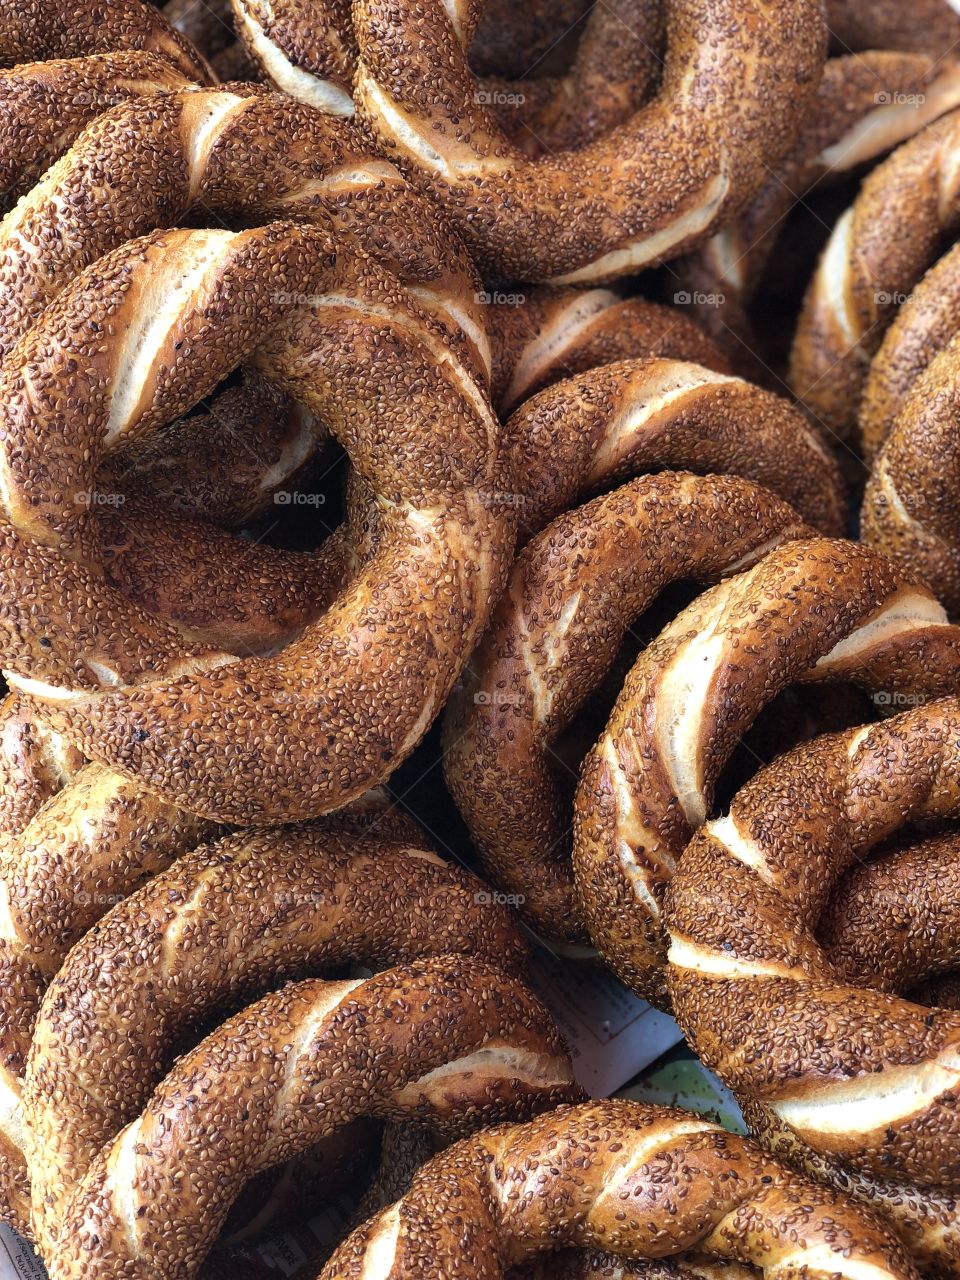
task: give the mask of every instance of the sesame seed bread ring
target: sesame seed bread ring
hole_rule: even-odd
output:
[[[667,60],[663,84],[655,100],[589,147],[531,160],[511,148],[482,102],[465,53],[483,6],[475,0],[459,0],[446,6],[434,0],[403,7],[380,0],[358,0],[352,11],[360,57],[354,90],[358,109],[385,153],[417,177],[447,211],[483,271],[498,277],[562,283],[593,283],[637,273],[642,267],[675,256],[710,233],[752,195],[791,142],[820,76],[825,45],[821,6],[813,0],[780,0],[775,9],[764,2],[746,19],[737,0],[671,0],[667,7]],[[766,104],[789,83],[791,91],[782,111],[770,113]]]
[[[462,245],[449,233],[431,202],[403,178],[349,122],[333,119],[293,99],[248,85],[165,93],[121,104],[92,121],[55,165],[0,224],[0,283],[5,299],[0,321],[0,355],[6,355],[50,302],[87,266],[114,248],[154,229],[188,221],[197,214],[216,225],[246,226],[275,219],[290,219],[357,234],[359,241],[416,291],[417,301],[446,325],[451,346],[482,382],[489,372],[484,310],[477,299],[478,279]],[[55,233],[66,205],[76,232],[68,238]],[[309,302],[308,292],[292,283],[287,302]],[[103,200],[103,173],[110,173],[110,200]]]
[[[96,518],[75,496],[92,490],[103,439],[141,433],[180,414],[244,359],[305,403],[337,436],[378,503],[379,545],[325,615],[274,657],[230,660],[227,654],[194,653],[141,666],[137,687],[114,687],[117,676],[87,668],[60,687],[33,678],[23,665],[7,673],[49,724],[69,723],[67,734],[88,756],[126,772],[173,804],[221,821],[252,823],[299,820],[340,806],[382,780],[412,751],[439,710],[482,631],[507,571],[515,530],[506,494],[513,484],[494,413],[471,375],[447,347],[442,328],[412,302],[398,282],[347,240],[313,228],[276,224],[246,232],[202,231],[155,233],[103,257],[60,296],[0,373],[6,442],[0,460],[8,518],[21,522],[25,536],[50,542],[74,557],[96,544]],[[126,341],[103,345],[98,334],[113,325]],[[74,409],[66,421],[58,410],[66,386]],[[396,400],[395,410],[385,420],[381,407]]]
[[[792,505],[809,524],[827,533],[840,533],[845,526],[845,505],[837,463],[800,412],[785,400],[734,377],[674,359],[625,360],[594,369],[551,386],[525,402],[508,420],[504,434],[524,490],[517,509],[521,541],[526,541],[555,517],[597,491],[644,471],[671,469],[738,474],[766,488]]]
[[[951,613],[960,608],[960,528],[956,498],[959,486],[956,426],[960,385],[960,336],[955,336],[917,379],[874,464],[865,491],[861,515],[861,527],[863,540],[904,558],[932,586]]]
[[[515,895],[528,922],[542,935],[569,943],[586,942],[569,860],[573,796],[555,766],[552,743],[569,727],[611,666],[630,627],[670,581],[711,579],[741,569],[782,540],[810,535],[792,508],[752,483],[735,477],[698,477],[670,472],[640,479],[560,517],[522,550],[487,634],[470,662],[468,675],[450,701],[445,724],[444,774],[490,879],[503,891]]]
[[[741,1095],[738,1101],[752,1136],[777,1158],[803,1174],[835,1189],[890,1221],[920,1271],[935,1280],[956,1280],[960,1275],[960,1196],[935,1187],[891,1181],[853,1169],[837,1158],[815,1151],[797,1138],[796,1134],[768,1109]]]
[[[759,1274],[755,1268],[732,1263],[723,1264],[704,1260],[697,1254],[683,1254],[676,1258],[652,1260],[630,1260],[594,1251],[572,1249],[545,1255],[537,1261],[509,1271],[506,1280],[629,1280],[632,1276],[642,1280],[755,1280]]]
[[[43,0],[3,0],[0,4],[0,65],[11,66],[22,63],[56,59],[69,59],[128,49],[162,54],[191,81],[208,82],[215,78],[204,58],[152,5],[136,0],[65,0],[52,6]]]
[[[860,1280],[915,1276],[914,1268],[891,1231],[846,1198],[790,1172],[755,1145],[694,1114],[613,1099],[556,1111],[524,1125],[501,1126],[467,1139],[434,1158],[419,1171],[408,1194],[344,1242],[321,1273],[322,1280],[475,1280],[502,1277],[510,1265],[566,1245],[600,1249],[621,1257],[663,1259],[693,1248],[717,1260],[758,1265],[766,1277],[831,1276]]]
[[[117,907],[75,947],[51,985],[38,1018],[24,1084],[24,1106],[33,1194],[33,1225],[43,1251],[51,1246],[66,1200],[94,1157],[139,1112],[190,1035],[225,1009],[234,1008],[282,982],[350,964],[376,969],[436,954],[474,955],[508,972],[522,969],[527,950],[509,909],[491,902],[485,883],[418,846],[387,844],[378,834],[332,833],[322,824],[235,835],[192,852]]]
[[[682,311],[637,298],[623,299],[613,290],[569,288],[559,289],[534,288],[518,295],[493,295],[494,305],[490,308],[488,329],[492,350],[494,402],[503,416],[513,411],[524,401],[555,382],[619,360],[654,357],[692,362],[721,373],[730,372],[725,358],[712,340]]]
[[[887,152],[960,103],[960,64],[951,59],[886,51],[828,59],[819,89],[794,147],[738,216],[696,251],[676,265],[697,320],[742,370],[750,363],[754,334],[745,312],[783,229],[783,223],[797,201],[813,188],[843,178]]]
[[[841,438],[848,437],[856,423],[867,369],[897,311],[941,252],[945,238],[960,228],[960,168],[955,161],[960,147],[960,111],[954,111],[933,124],[898,149],[867,177],[855,202],[836,225],[807,292],[791,352],[790,386],[813,415]]]
[[[522,984],[475,959],[446,955],[391,969],[365,981],[305,981],[270,995],[227,1022],[177,1063],[140,1114],[94,1161],[72,1199],[48,1266],[58,1280],[192,1278],[208,1251],[231,1204],[247,1179],[311,1146],[361,1115],[426,1123],[452,1136],[504,1116],[523,1117],[580,1097],[556,1024]]]
[[[941,351],[945,349],[960,330],[960,246],[954,246],[930,269],[899,309],[869,369],[859,414],[860,443],[867,461],[872,461],[896,424],[916,383]]]
[[[848,50],[889,49],[927,51],[940,55],[955,47],[960,39],[960,12],[954,0],[921,0],[906,6],[899,0],[827,0],[827,19],[831,34],[838,45]]]
[[[29,189],[92,119],[125,98],[146,96],[160,91],[184,89],[192,82],[165,57],[153,52],[125,51],[96,54],[88,57],[31,63],[0,71],[0,184],[4,211]],[[24,128],[24,120],[31,122],[28,130]]]
[[[686,849],[666,900],[671,992],[678,1020],[697,1052],[732,1088],[768,1108],[806,1144],[881,1177],[960,1190],[960,1012],[922,1007],[900,997],[850,983],[817,944],[813,932],[837,879],[856,860],[911,821],[956,817],[960,809],[960,773],[957,750],[960,704],[946,698],[874,725],[818,739],[780,758],[738,792],[728,815],[707,824]]]
[[[848,541],[815,539],[790,542],[770,552],[759,564],[707,591],[683,612],[641,654],[628,675],[603,734],[583,762],[575,804],[573,860],[576,882],[591,938],[603,956],[624,981],[656,1003],[666,1003],[662,898],[685,844],[710,811],[714,785],[739,738],[779,691],[798,680],[850,681],[892,699],[938,697],[955,690],[960,672],[960,628],[948,625],[946,614],[929,590],[888,557]]]
[[[68,950],[113,904],[174,859],[213,833],[214,827],[160,801],[129,780],[92,763],[81,769],[34,814],[21,832],[5,841],[0,872],[0,1189],[0,1210],[23,1234],[30,1234],[29,1182],[23,1152],[25,1137],[20,1101],[21,1081],[36,1016],[47,983]]]

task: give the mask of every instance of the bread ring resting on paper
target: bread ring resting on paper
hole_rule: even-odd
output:
[[[23,1092],[33,1194],[33,1222],[42,1251],[51,1247],[66,1201],[98,1151],[137,1115],[192,1030],[209,1023],[212,1015],[293,978],[350,964],[374,969],[435,954],[474,955],[510,972],[522,969],[526,948],[508,909],[494,902],[482,881],[445,863],[427,848],[385,840],[374,825],[368,835],[338,830],[335,815],[316,824],[232,836],[193,851],[118,906],[74,948],[50,986],[36,1026]]]
[[[569,861],[573,806],[572,790],[558,770],[551,744],[568,728],[612,664],[630,627],[671,581],[711,579],[741,569],[782,540],[807,536],[810,532],[791,507],[752,483],[732,476],[697,476],[668,472],[634,481],[557,519],[521,551],[489,629],[469,665],[467,677],[452,699],[445,722],[444,774],[492,882],[515,898],[532,926],[551,939],[572,943],[586,940]]]
[[[559,1110],[522,1125],[501,1126],[467,1139],[435,1157],[418,1172],[409,1191],[398,1202],[359,1228],[337,1251],[321,1274],[323,1280],[432,1280],[455,1275],[462,1280],[503,1277],[511,1265],[568,1245],[601,1249],[620,1258],[662,1260],[692,1247],[716,1261],[758,1265],[766,1276],[828,1274],[840,1277],[913,1277],[916,1272],[894,1234],[846,1198],[794,1174],[751,1143],[694,1114],[613,1099]]]
[[[55,546],[57,553],[96,564],[96,512],[77,498],[92,491],[103,441],[142,433],[180,413],[244,359],[307,405],[342,441],[378,512],[378,544],[325,615],[273,657],[244,660],[165,637],[149,660],[148,637],[129,646],[109,588],[84,616],[103,623],[102,649],[93,666],[74,660],[70,635],[57,635],[8,674],[50,725],[61,721],[87,756],[118,768],[170,802],[218,820],[245,823],[296,820],[338,807],[385,777],[413,749],[438,711],[486,622],[513,550],[514,518],[506,495],[513,484],[495,416],[468,369],[448,349],[443,328],[413,304],[399,283],[346,239],[312,228],[278,224],[246,232],[202,231],[160,233],[129,244],[98,261],[48,309],[1,374],[6,447],[0,460],[6,515],[25,539]],[[109,324],[126,337],[105,346],[98,335]],[[116,665],[138,668],[137,687],[126,684]],[[28,595],[37,585],[25,577],[6,591]],[[66,422],[58,411],[66,394],[77,407]],[[381,411],[385,396],[396,407],[386,420]],[[361,636],[366,660],[356,661]]]
[[[388,970],[366,981],[305,981],[268,996],[228,1021],[177,1063],[138,1117],[96,1158],[69,1204],[61,1233],[49,1259],[51,1272],[60,1278],[194,1276],[234,1199],[247,1178],[319,1142],[361,1115],[400,1120],[410,1117],[452,1135],[472,1131],[480,1120],[532,1114],[580,1096],[559,1033],[547,1012],[519,982],[474,959],[444,955]],[[182,1178],[190,1168],[189,1191]]]
[[[622,979],[657,1003],[665,1003],[662,900],[685,844],[710,811],[714,785],[739,738],[778,692],[798,680],[852,681],[881,699],[940,697],[955,688],[960,670],[960,629],[948,624],[946,613],[931,592],[898,563],[869,548],[840,540],[790,541],[769,553],[758,564],[710,589],[679,614],[641,654],[626,679],[604,732],[583,761],[575,805],[573,860],[576,883],[592,941]]]
[[[815,740],[777,760],[737,793],[728,814],[707,824],[688,845],[667,896],[671,996],[679,1021],[699,1054],[728,1084],[814,1150],[872,1178],[907,1186],[898,1198],[896,1184],[876,1198],[930,1258],[951,1260],[946,1273],[960,1275],[955,1198],[952,1217],[936,1206],[960,1189],[957,1098],[960,1094],[960,1012],[926,1007],[895,994],[899,981],[864,984],[817,943],[814,932],[835,884],[846,869],[910,822],[956,818],[960,805],[957,747],[960,710],[956,699],[943,699],[876,724]],[[928,935],[923,949],[932,962],[957,963],[955,928]],[[742,1037],[746,1017],[750,1024],[750,1053]],[[906,953],[903,973],[908,981],[914,963]],[[942,893],[949,893],[956,877],[941,881]],[[900,951],[912,946],[907,933]],[[944,1246],[944,1226],[953,1230]]]

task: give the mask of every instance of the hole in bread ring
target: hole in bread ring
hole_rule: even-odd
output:
[[[241,233],[203,231],[158,233],[120,248],[93,265],[50,307],[3,373],[6,434],[0,464],[6,518],[19,526],[19,535],[96,564],[96,511],[88,501],[104,442],[144,433],[183,411],[240,360],[252,362],[329,424],[376,500],[380,544],[325,616],[274,657],[241,661],[228,654],[191,654],[143,667],[133,688],[111,667],[53,688],[20,669],[8,678],[37,699],[48,722],[65,718],[85,754],[132,774],[173,803],[217,819],[242,822],[294,820],[335,808],[383,778],[412,750],[436,714],[481,630],[505,572],[513,541],[509,462],[500,455],[499,426],[481,389],[445,344],[443,329],[415,306],[398,283],[350,241],[313,228],[277,224]],[[113,634],[113,652],[129,655],[124,635]],[[58,648],[69,660],[70,640],[64,634]]]

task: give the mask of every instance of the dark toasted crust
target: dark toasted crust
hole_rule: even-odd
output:
[[[50,1257],[51,1270],[62,1279],[89,1277],[93,1268],[104,1276],[194,1275],[244,1180],[316,1143],[359,1116],[417,1120],[456,1136],[503,1116],[528,1116],[579,1096],[559,1034],[544,1008],[516,981],[478,961],[455,956],[415,962],[359,983],[307,981],[267,997],[227,1022],[178,1063],[137,1120],[97,1157],[69,1206],[61,1235]]]
[[[960,666],[960,628],[947,625],[946,615],[932,594],[889,558],[852,542],[821,540],[790,542],[770,552],[759,564],[703,594],[642,652],[626,680],[603,734],[583,762],[575,806],[573,867],[591,938],[611,966],[630,985],[658,1003],[665,1002],[661,905],[684,845],[710,811],[715,782],[740,737],[777,692],[798,679],[850,680],[890,700],[935,698],[955,690]]]
[[[7,66],[51,59],[73,59],[93,54],[132,50],[162,54],[190,80],[208,82],[214,78],[204,58],[153,6],[140,0],[67,0],[52,6],[42,0],[14,0],[0,6],[0,63]]]
[[[552,766],[551,744],[571,724],[616,657],[627,630],[671,581],[715,579],[732,567],[741,568],[781,540],[810,535],[791,507],[741,478],[669,473],[640,479],[555,520],[518,557],[492,623],[448,709],[445,725],[445,777],[493,882],[520,902],[520,909],[541,934],[569,942],[586,940],[569,866],[573,799]]]
[[[37,1022],[24,1087],[25,1116],[29,1138],[35,1229],[42,1247],[52,1241],[67,1198],[100,1148],[140,1111],[171,1062],[173,1050],[224,1009],[235,1008],[284,981],[351,964],[375,969],[439,953],[473,955],[508,972],[522,968],[527,950],[508,909],[495,903],[482,881],[443,862],[428,849],[385,841],[374,828],[368,836],[339,831],[335,821],[256,834],[242,833],[194,851],[121,904],[76,946],[52,983]]]
[[[493,400],[502,414],[510,413],[543,388],[601,365],[634,358],[656,358],[689,361],[719,372],[728,372],[728,365],[715,343],[682,311],[636,298],[624,300],[610,290],[568,288],[562,289],[535,288],[506,298],[491,308],[488,326],[493,358]]]
[[[866,179],[854,204],[838,222],[809,287],[791,353],[790,385],[816,418],[842,438],[850,435],[857,418],[867,369],[897,311],[941,251],[944,237],[956,229],[960,215],[955,157],[960,146],[960,112],[954,111],[903,145]]]
[[[708,824],[689,845],[667,895],[667,924],[671,939],[670,989],[678,1019],[698,1052],[737,1091],[767,1106],[807,1144],[880,1177],[956,1189],[960,1186],[958,1127],[960,1013],[939,1009],[928,1010],[895,995],[855,985],[836,969],[815,941],[814,929],[836,880],[859,857],[911,819],[955,817],[960,803],[957,751],[960,705],[948,698],[876,725],[816,740],[779,759],[738,793],[727,819]]]
[[[902,993],[912,990],[931,979],[960,967],[960,841],[955,833],[915,842],[887,853],[873,861],[851,867],[838,884],[817,930],[818,939],[833,963],[851,984]]]
[[[841,533],[844,521],[842,485],[835,460],[799,412],[785,400],[736,378],[675,359],[625,360],[594,369],[551,386],[523,404],[508,421],[504,430],[524,492],[518,511],[522,542],[580,499],[644,471],[669,469],[738,474],[757,483],[791,504],[813,526],[827,533]]]
[[[953,337],[915,382],[874,464],[868,481],[861,514],[863,539],[901,557],[929,582],[952,611],[960,607],[960,521],[956,499],[958,488],[958,456],[956,444],[960,359],[960,339]]]
[[[434,1158],[417,1173],[410,1191],[395,1205],[360,1228],[338,1250],[322,1273],[323,1280],[415,1280],[502,1276],[509,1265],[567,1245],[597,1249],[628,1259],[663,1259],[692,1247],[717,1260],[758,1264],[767,1275],[830,1273],[836,1276],[914,1276],[914,1268],[892,1232],[844,1197],[791,1173],[756,1146],[690,1114],[619,1100],[562,1109],[521,1126],[505,1126],[478,1134]]]
[[[737,218],[675,267],[693,303],[692,314],[742,372],[752,366],[755,337],[745,311],[775,247],[786,218],[798,200],[815,186],[842,178],[892,149],[960,102],[960,65],[938,50],[936,56],[870,49],[867,53],[828,59],[816,96],[793,147]]]
[[[827,9],[828,24],[835,43],[841,48],[856,50],[885,48],[890,49],[928,51],[938,54],[955,47],[960,39],[960,18],[950,0],[921,0],[905,6],[900,0],[828,0]]]
[[[663,84],[654,101],[588,147],[531,160],[512,148],[481,102],[463,50],[443,7],[425,0],[399,8],[377,0],[365,0],[352,11],[361,60],[353,91],[359,110],[386,153],[416,174],[447,210],[484,270],[499,277],[581,283],[635,273],[649,262],[674,256],[704,236],[754,192],[764,177],[764,165],[775,163],[791,142],[823,67],[823,30],[818,5],[800,0],[777,4],[776,23],[761,9],[748,15],[727,0],[674,0],[667,9],[668,54]],[[467,42],[480,7],[461,3],[454,10],[462,41]],[[759,104],[787,81],[791,97],[783,112],[772,115]]]

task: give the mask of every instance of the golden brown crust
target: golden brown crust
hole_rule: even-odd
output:
[[[849,983],[817,945],[813,932],[836,880],[852,863],[910,820],[955,817],[960,803],[956,750],[960,712],[956,699],[945,699],[878,724],[819,739],[781,758],[738,792],[728,817],[709,823],[688,846],[667,896],[667,925],[670,935],[670,989],[678,1019],[699,1054],[732,1088],[769,1108],[806,1144],[876,1176],[956,1189],[960,1186],[957,1099],[960,1095],[960,1013],[923,1008],[897,996]]]
[[[69,1205],[62,1232],[50,1258],[51,1271],[63,1280],[88,1278],[93,1267],[103,1276],[194,1276],[242,1184],[254,1173],[317,1143],[357,1117],[414,1118],[452,1136],[505,1116],[527,1116],[580,1096],[561,1039],[549,1015],[521,984],[476,960],[452,956],[414,962],[360,982],[306,981],[272,994],[224,1024],[177,1064],[136,1120],[97,1157]]]
[[[960,38],[960,17],[951,0],[920,0],[906,5],[899,0],[828,0],[827,15],[829,29],[836,45],[846,50],[891,49],[932,52],[939,55],[956,46]]]
[[[518,557],[489,629],[448,708],[445,725],[444,775],[492,881],[514,901],[540,934],[566,942],[586,941],[569,862],[572,818],[572,788],[556,767],[552,744],[574,720],[615,659],[627,631],[669,582],[714,579],[732,568],[741,569],[782,540],[810,535],[794,510],[756,485],[738,478],[667,473],[637,480],[554,521]]]
[[[385,841],[374,826],[367,835],[341,831],[335,818],[317,824],[235,835],[193,851],[118,906],[76,946],[50,986],[35,1029],[23,1092],[33,1194],[33,1225],[42,1248],[50,1245],[68,1197],[101,1147],[139,1112],[171,1063],[172,1053],[215,1016],[289,980],[348,965],[376,969],[436,954],[469,954],[509,972],[523,968],[527,950],[509,909],[496,903],[483,881],[444,863],[427,848]]]
[[[737,741],[776,693],[796,680],[851,680],[896,706],[952,692],[960,671],[960,628],[948,626],[945,612],[929,591],[889,558],[852,542],[820,540],[790,542],[770,552],[759,564],[703,594],[644,649],[628,676],[603,734],[582,764],[575,806],[573,861],[576,881],[592,941],[623,980],[656,1003],[665,1003],[662,901],[683,847],[710,811],[714,786]]]
[[[556,153],[544,161],[526,158],[512,148],[481,101],[464,53],[483,5],[461,2],[448,11],[432,0],[397,7],[382,0],[364,0],[352,10],[361,60],[353,91],[360,111],[385,151],[418,177],[444,206],[485,272],[507,278],[582,283],[636,273],[643,265],[674,256],[705,236],[757,189],[766,172],[789,145],[822,70],[823,34],[819,5],[800,0],[777,4],[775,22],[764,6],[747,16],[730,0],[672,0],[667,9],[667,62],[662,87],[653,102],[587,148]],[[788,82],[791,88],[784,111],[770,115],[764,104]]]
[[[478,1134],[434,1158],[417,1175],[409,1192],[394,1206],[360,1228],[339,1249],[322,1273],[322,1280],[424,1280],[502,1276],[508,1266],[567,1244],[602,1250],[627,1259],[663,1259],[692,1247],[721,1262],[756,1263],[767,1275],[914,1276],[914,1268],[892,1232],[845,1198],[789,1172],[756,1146],[690,1114],[619,1100],[562,1109],[521,1126],[505,1126]]]
[[[84,764],[82,753],[27,713],[16,694],[8,694],[0,703],[0,840],[18,836],[45,802],[57,793]]]

